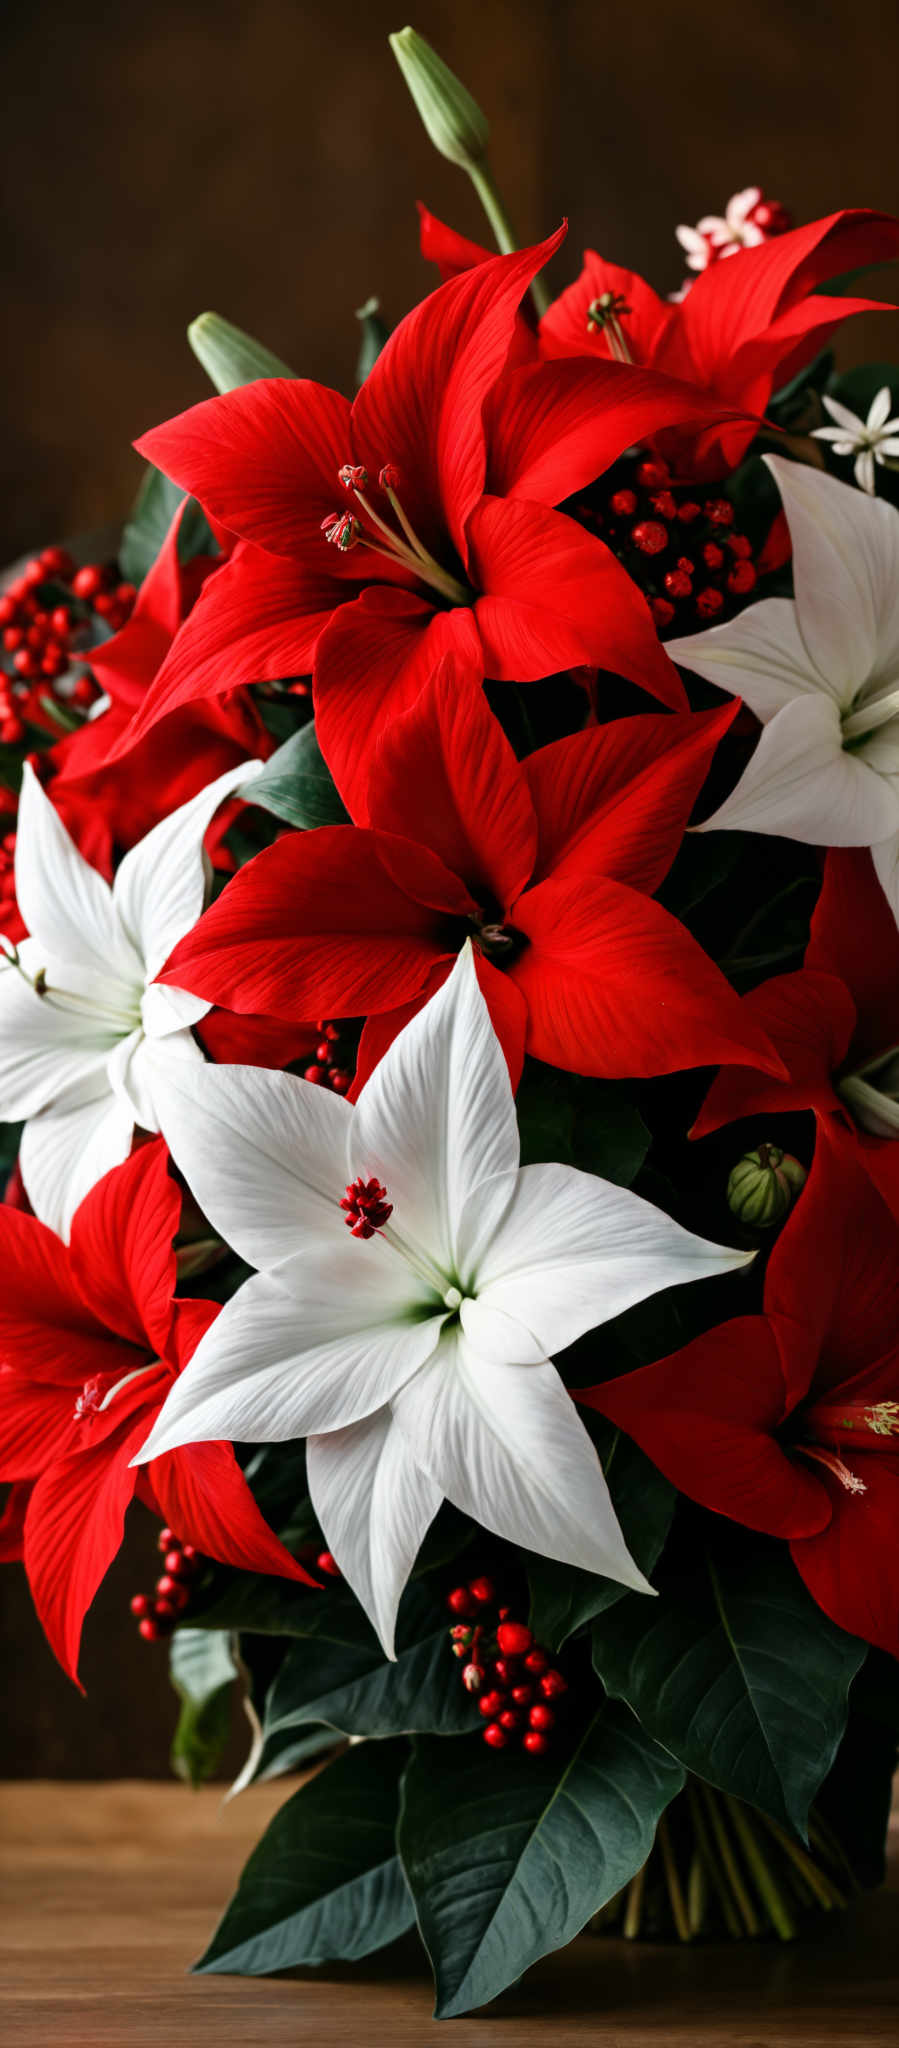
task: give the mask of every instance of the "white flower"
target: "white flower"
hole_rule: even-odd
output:
[[[751,217],[762,199],[761,187],[753,186],[733,195],[727,205],[724,216],[704,216],[695,227],[680,224],[675,231],[677,239],[686,253],[688,269],[703,271],[715,257],[732,255],[742,248],[758,246],[766,239],[764,231]]]
[[[840,457],[855,456],[854,472],[857,483],[867,494],[874,495],[876,487],[875,465],[884,465],[888,457],[899,457],[899,416],[889,417],[892,400],[889,386],[882,386],[872,401],[865,422],[832,397],[823,396],[823,403],[836,425],[813,430],[812,438],[820,438],[832,444],[834,454]]]
[[[746,1255],[699,1240],[634,1194],[561,1164],[520,1167],[517,1122],[507,1068],[480,991],[469,944],[443,987],[395,1039],[354,1106],[290,1074],[212,1065],[167,1083],[169,1142],[194,1194],[218,1230],[257,1271],[222,1310],[173,1388],[136,1463],[197,1440],[282,1441],[306,1436],[309,1493],[329,1547],[391,1654],[398,1601],[424,1535],[444,1496],[488,1529],[536,1552],[650,1591],[625,1546],[595,1450],[549,1354],[658,1289],[742,1265]],[[364,1240],[347,1233],[343,1190],[374,1181],[377,1229]]]
[[[201,843],[214,812],[226,796],[261,770],[261,763],[250,760],[224,774],[164,820],[123,858],[111,886],[83,858],[28,763],[24,772],[16,838],[15,877],[17,901],[29,935],[0,962],[0,1121],[26,1120],[19,1157],[24,1184],[38,1217],[65,1237],[75,1209],[94,1183],[128,1155],[135,1124],[153,1132],[161,1128],[155,1104],[155,1075],[172,1063],[204,1062],[190,1029],[207,1011],[208,1003],[179,990],[152,984],[178,939],[194,926],[204,907],[207,879]]]
[[[871,499],[813,467],[766,456],[782,498],[792,538],[795,599],[771,598],[752,604],[728,624],[666,643],[672,659],[747,702],[764,726],[755,752],[734,791],[699,830],[733,829],[782,836],[821,846],[869,846],[882,887],[899,923],[899,512],[883,500]]]

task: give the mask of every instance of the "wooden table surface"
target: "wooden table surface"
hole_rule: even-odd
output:
[[[424,1965],[405,1947],[352,1972],[298,1973],[277,1980],[185,1976],[187,1967],[203,1946],[249,1848],[292,1786],[284,1782],[253,1789],[225,1807],[215,1787],[194,1794],[175,1784],[119,1782],[106,1785],[30,1782],[0,1787],[0,2036],[5,2048],[151,2048],[282,2048],[409,2048],[442,2035],[455,2048],[534,2048],[538,2038],[552,2048],[587,2042],[597,2048],[856,2048],[895,2048],[899,2035],[899,1835],[895,1837],[891,1890],[869,1897],[795,1947],[747,1944],[680,1949],[585,1937],[535,1967],[521,1985],[478,2014],[438,2026],[431,2018],[430,1986]]]

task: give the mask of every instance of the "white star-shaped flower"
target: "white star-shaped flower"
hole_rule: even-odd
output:
[[[857,483],[870,496],[876,491],[876,465],[885,465],[889,458],[899,458],[899,416],[889,417],[892,401],[889,386],[882,386],[872,401],[865,422],[836,399],[823,395],[823,403],[835,424],[813,430],[812,438],[819,438],[831,443],[835,455],[846,458],[855,455],[854,472]]]
[[[0,1121],[25,1121],[19,1158],[23,1180],[36,1215],[65,1238],[75,1209],[94,1183],[129,1154],[135,1124],[154,1132],[161,1128],[155,1101],[155,1076],[173,1063],[204,1063],[190,1029],[210,1008],[204,999],[153,983],[177,941],[196,923],[204,907],[208,881],[202,841],[216,809],[231,792],[261,771],[262,763],[250,760],[227,772],[166,818],[125,855],[111,885],[83,858],[29,764],[25,767],[17,824],[15,880],[18,905],[30,935],[14,948],[6,941],[0,963]]]
[[[193,1193],[222,1236],[258,1270],[223,1309],[169,1394],[138,1462],[201,1439],[277,1442],[306,1436],[310,1496],[329,1547],[392,1655],[397,1604],[426,1531],[444,1496],[486,1528],[533,1551],[649,1591],[626,1548],[595,1450],[549,1354],[658,1289],[742,1265],[747,1255],[699,1240],[635,1194],[562,1164],[520,1166],[517,1120],[506,1064],[479,988],[469,944],[443,987],[395,1039],[354,1105],[290,1074],[213,1065],[167,1082],[169,1143]]]
[[[751,217],[762,198],[761,188],[753,186],[733,195],[728,202],[723,216],[703,216],[694,228],[683,223],[675,229],[676,238],[686,253],[688,268],[703,272],[713,258],[735,254],[741,248],[759,246],[765,239],[765,232]]]
[[[792,540],[795,599],[770,598],[751,605],[728,624],[666,643],[672,659],[748,703],[764,727],[748,766],[732,793],[699,830],[733,829],[785,837],[819,846],[870,846],[877,875],[899,923],[899,513],[885,501],[870,498],[817,469],[780,458],[765,457],[782,497]]]

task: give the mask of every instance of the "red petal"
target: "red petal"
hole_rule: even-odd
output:
[[[53,1232],[32,1215],[4,1205],[0,1209],[0,1258],[4,1280],[0,1292],[0,1364],[9,1364],[19,1374],[71,1389],[104,1370],[115,1369],[123,1354],[120,1346],[110,1342],[108,1329],[79,1292],[72,1269],[70,1253]]]
[[[684,927],[652,899],[604,877],[570,878],[564,881],[548,880],[525,892],[515,909],[515,925],[530,940],[511,971],[529,1006],[527,1050],[540,1059],[572,1071],[604,1077],[649,1076],[736,1059],[768,1066],[776,1060],[772,1049],[722,975]]]
[[[831,1499],[832,1519],[827,1528],[791,1545],[793,1559],[815,1601],[839,1627],[899,1657],[899,1546],[895,1540],[899,1520],[899,1457],[881,1452],[857,1457],[850,1462],[854,1475],[862,1480],[866,1491],[861,1495],[847,1491],[835,1476],[823,1470],[821,1476]]]
[[[443,895],[445,903],[464,912],[467,894],[432,854],[408,841],[350,826],[335,826],[285,836],[242,868],[194,929],[179,943],[159,979],[240,1011],[296,1018],[353,1016],[403,1003],[421,992],[433,963],[450,951],[440,915],[421,901],[421,894]]]
[[[822,887],[812,920],[806,965],[840,976],[852,995],[857,1013],[852,1059],[860,1061],[889,1049],[896,1042],[899,1017],[899,938],[894,917],[875,874],[868,849],[838,849],[827,853]]]
[[[595,251],[586,250],[580,278],[554,301],[540,323],[541,352],[547,357],[596,355],[609,360],[608,341],[588,319],[589,305],[607,291],[623,300],[629,311],[622,315],[622,324],[632,356],[638,365],[654,361],[662,353],[667,337],[678,332],[679,309],[662,300],[638,274],[605,261]],[[686,372],[666,362],[675,375]]]
[[[789,1077],[782,1081],[732,1066],[716,1077],[690,1134],[697,1138],[740,1118],[763,1113],[779,1114],[813,1108],[825,1116],[841,1108],[830,1079],[843,1060],[856,1022],[854,1007],[845,985],[833,975],[802,969],[793,974],[774,977],[743,997],[745,1011],[771,1041],[784,1062]]]
[[[849,270],[885,261],[899,254],[899,223],[888,215],[859,210],[837,213],[740,252],[723,263],[713,264],[700,274],[679,310],[698,378],[725,391],[727,366],[743,343],[763,335],[773,322],[811,294],[816,286]],[[844,310],[851,310],[851,302],[843,301]]]
[[[523,1066],[527,1017],[525,1002],[513,979],[499,970],[475,952],[476,972],[508,1067],[513,1090],[517,1089]],[[444,982],[452,964],[448,961],[435,965],[422,993],[411,1003],[368,1018],[361,1035],[355,1077],[348,1099],[355,1101],[361,1089],[398,1033],[418,1012]]]
[[[184,615],[182,575],[178,559],[178,536],[185,504],[180,505],[161,548],[143,582],[131,616],[122,630],[91,651],[90,666],[101,688],[110,694],[116,704],[132,712],[139,707],[144,693],[160,667]]]
[[[399,466],[399,498],[425,544],[439,543],[447,527],[458,552],[465,559],[465,522],[484,487],[485,454],[481,407],[505,364],[514,334],[518,306],[533,277],[558,249],[566,231],[564,226],[540,245],[511,254],[493,257],[438,288],[403,319],[386,344],[353,404],[354,455],[376,476],[386,462]]]
[[[492,252],[483,246],[463,236],[433,215],[421,202],[417,202],[420,225],[420,246],[423,257],[437,266],[444,282],[484,262],[491,260]]]
[[[827,1387],[847,1392],[851,1384],[863,1380],[858,1399],[896,1398],[899,1388],[899,1233],[896,1222],[857,1161],[819,1141],[806,1188],[772,1252],[766,1277],[765,1306],[770,1317],[808,1332],[818,1354],[814,1378],[814,1397],[820,1399]]]
[[[209,1057],[218,1063],[251,1065],[280,1070],[301,1058],[311,1060],[321,1035],[314,1024],[303,1025],[265,1016],[244,1016],[222,1009],[212,1009],[195,1027],[195,1032]]]
[[[83,1618],[121,1543],[126,1509],[134,1493],[136,1475],[129,1462],[147,1436],[147,1416],[142,1410],[136,1419],[129,1411],[114,1434],[95,1444],[90,1442],[54,1463],[35,1484],[25,1519],[24,1559],[37,1614],[51,1647],[65,1670],[77,1683],[77,1665]]]
[[[24,1548],[24,1529],[25,1517],[32,1490],[30,1482],[13,1483],[10,1488],[0,1518],[0,1562],[16,1562],[22,1560]]]
[[[552,873],[556,881],[579,873],[604,873],[651,894],[659,886],[675,855],[719,742],[736,714],[736,703],[714,712],[682,715],[648,715],[626,718],[558,740],[530,755],[523,764],[539,824],[539,850],[535,880]]]
[[[224,395],[208,399],[141,437],[137,450],[178,483],[230,531],[273,552],[300,558],[322,546],[321,521],[343,501],[337,472],[350,454],[350,404],[342,395],[309,379],[260,379]]]
[[[139,1148],[125,1163],[104,1175],[81,1204],[72,1223],[71,1268],[84,1298],[102,1323],[137,1346],[165,1357],[170,1342],[174,1294],[177,1276],[173,1242],[180,1223],[181,1196],[168,1171],[168,1152],[162,1138]]]
[[[401,834],[436,853],[447,868],[463,879],[473,899],[503,912],[526,885],[534,863],[538,830],[527,784],[498,720],[490,713],[481,686],[448,658],[441,661],[409,710],[399,715],[385,730],[372,766],[368,802],[370,819],[385,830]]]
[[[346,806],[359,824],[369,823],[368,784],[375,747],[395,719],[410,708],[442,655],[453,654],[460,672],[480,681],[484,672],[481,646],[472,610],[464,607],[435,613],[431,605],[411,594],[373,587],[352,604],[341,607],[322,636],[316,649],[314,691],[317,735],[323,753]]]
[[[148,1470],[162,1514],[183,1540],[190,1541],[203,1555],[244,1570],[284,1576],[312,1586],[317,1583],[288,1553],[261,1514],[240,1469],[230,1444],[214,1442],[194,1443],[150,1462]]]
[[[67,1444],[75,1429],[75,1388],[28,1378],[24,1372],[0,1366],[0,1480],[32,1480],[39,1476]]]
[[[129,849],[159,821],[241,760],[270,753],[273,744],[248,693],[230,691],[227,695],[186,705],[153,725],[132,745],[134,728],[124,714],[115,710],[87,723],[53,750],[61,756],[60,772],[53,781],[53,799],[84,856],[111,876],[113,861],[103,862],[86,842],[86,826],[100,830],[119,849]],[[220,832],[231,807],[223,806],[213,830]],[[114,757],[124,736],[128,748],[120,760]]]
[[[780,1448],[775,1434],[791,1410],[777,1347],[764,1317],[741,1317],[706,1332],[674,1355],[590,1389],[573,1390],[576,1401],[597,1409],[632,1437],[670,1480],[694,1501],[743,1525],[776,1536],[802,1536],[824,1528],[831,1516],[826,1488]]]

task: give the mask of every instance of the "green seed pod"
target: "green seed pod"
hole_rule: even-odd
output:
[[[783,1222],[801,1191],[807,1178],[806,1171],[799,1161],[776,1145],[763,1143],[740,1159],[729,1176],[727,1187],[727,1201],[732,1214],[744,1225],[757,1229],[770,1229]]]
[[[439,152],[450,161],[468,170],[484,161],[489,136],[489,127],[485,116],[465,87],[425,39],[409,26],[389,36],[389,42],[431,141]]]

